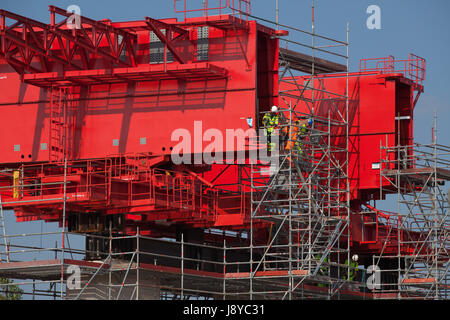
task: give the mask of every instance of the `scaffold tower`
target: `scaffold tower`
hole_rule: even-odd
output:
[[[389,213],[391,217],[395,217],[394,225],[399,226],[395,232],[391,229],[386,230],[385,235],[386,239],[396,239],[390,243],[398,244],[393,248],[387,248],[379,255],[373,257],[375,265],[380,266],[380,275],[385,281],[379,288],[379,293],[388,293],[400,299],[448,299],[449,293],[449,276],[448,272],[450,243],[449,230],[449,192],[445,185],[450,179],[450,148],[437,143],[436,115],[435,117],[432,140],[432,144],[421,144],[415,143],[407,146],[381,147],[381,158],[380,179],[388,180],[396,192],[397,202],[397,210]],[[383,224],[383,219],[379,218],[376,223]],[[397,160],[393,160],[393,154],[397,154]],[[380,188],[380,193],[387,191]]]
[[[279,82],[287,84],[289,90],[280,90],[279,97],[279,122],[276,135],[271,140],[276,146],[268,156],[267,161],[251,162],[242,181],[251,187],[251,228],[249,232],[249,247],[232,249],[250,251],[249,273],[228,273],[225,286],[231,287],[229,298],[260,299],[328,299],[340,296],[341,289],[348,285],[348,266],[344,262],[350,260],[349,219],[348,145],[348,94],[338,94],[326,89],[321,78],[314,76],[319,72],[330,72],[331,66],[316,64],[314,56],[318,49],[315,45],[318,39],[330,42],[336,47],[343,47],[344,54],[327,50],[327,54],[344,59],[345,64],[336,66],[348,68],[348,42],[337,41],[308,32],[283,26],[292,33],[301,33],[310,37],[312,42],[310,64],[300,65],[295,55],[286,46],[305,46],[305,44],[280,37],[280,67]],[[269,235],[267,243],[258,242],[255,229],[263,221],[269,224],[267,231]],[[265,145],[269,139],[267,132],[270,125],[263,125],[260,134],[260,144]],[[296,76],[299,72],[308,75],[307,80],[301,84]],[[310,125],[304,126],[307,121]]]

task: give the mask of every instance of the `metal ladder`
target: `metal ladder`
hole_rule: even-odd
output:
[[[50,118],[49,156],[50,162],[58,162],[63,160],[68,155],[68,113],[68,109],[69,89],[61,87],[51,88]]]
[[[4,243],[4,253],[1,254],[6,256],[6,261],[9,262],[9,254],[7,254],[8,242],[6,236],[6,228],[5,223],[4,212],[2,203],[1,194],[0,195],[0,232],[1,232],[0,236],[1,236]],[[1,250],[2,251],[3,253],[3,250]]]

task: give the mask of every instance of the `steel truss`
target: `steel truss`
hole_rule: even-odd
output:
[[[66,27],[67,20],[71,18],[72,14],[63,9],[52,6],[48,6],[51,14],[51,21],[50,25],[9,12],[5,10],[0,10],[0,55],[20,74],[42,72],[47,72],[51,69],[51,65],[54,61],[74,70],[92,69],[96,60],[90,58],[91,53],[96,54],[107,60],[111,68],[115,65],[125,67],[136,66],[136,49],[137,39],[134,34],[114,27],[105,22],[93,20],[79,15],[80,27],[71,30]],[[101,39],[107,39],[107,48],[100,47]],[[35,56],[41,62],[37,65],[31,63]],[[15,22],[10,26],[6,26],[6,19]],[[79,57],[82,64],[74,62],[74,57]],[[56,16],[62,16],[62,21],[56,23]],[[89,29],[89,34],[85,31]],[[60,50],[51,50],[56,48]]]

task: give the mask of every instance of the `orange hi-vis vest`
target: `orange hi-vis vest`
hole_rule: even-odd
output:
[[[290,134],[289,139],[286,144],[285,150],[289,151],[290,150],[294,149],[295,146],[297,141],[299,128],[296,126],[291,126],[290,130],[289,128]]]
[[[291,131],[290,132],[290,136],[289,139],[286,144],[285,149],[286,151],[292,150],[297,146],[298,148],[298,141],[299,135],[304,135],[306,132],[306,123],[304,122],[299,122],[297,123],[299,124],[294,126],[292,126],[289,130],[286,126],[284,132],[286,136],[287,134],[287,130]],[[297,126],[301,124],[301,128],[298,127],[300,126]]]

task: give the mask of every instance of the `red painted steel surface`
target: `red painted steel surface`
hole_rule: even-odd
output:
[[[67,16],[65,11],[51,6],[52,22],[50,26],[3,10],[0,15],[17,21],[13,28],[2,26],[2,51],[4,59],[0,65],[3,85],[1,128],[10,137],[0,141],[3,152],[0,162],[10,169],[20,168],[19,187],[11,186],[3,191],[5,208],[14,208],[18,221],[43,220],[61,222],[61,197],[64,172],[63,166],[55,164],[66,156],[69,160],[68,172],[67,205],[68,212],[99,213],[97,216],[122,215],[124,230],[132,230],[138,223],[146,230],[182,225],[195,228],[218,227],[239,228],[246,224],[249,196],[243,188],[239,193],[235,188],[218,188],[219,179],[212,185],[201,177],[203,171],[215,172],[214,167],[172,168],[167,157],[178,141],[172,141],[171,133],[178,128],[201,136],[209,129],[217,129],[224,133],[228,129],[249,129],[246,119],[251,118],[255,124],[260,110],[265,110],[275,103],[278,90],[278,40],[270,38],[275,31],[251,21],[247,22],[228,15],[218,17],[192,18],[179,22],[174,19],[111,23],[107,21],[98,22],[82,17],[83,29],[68,31],[63,23],[55,23],[55,15]],[[164,48],[157,61],[151,61],[150,31],[159,38]],[[200,27],[208,27],[207,59],[198,57],[202,45],[198,39]],[[194,142],[198,137],[192,136],[191,152],[202,154],[204,146],[196,146]],[[12,173],[1,181],[3,185],[12,184]],[[228,147],[224,142],[223,149],[235,153],[236,147]],[[83,216],[73,223],[85,224]],[[194,128],[195,121],[201,121],[200,128]],[[236,176],[231,176],[230,181],[236,185]],[[168,169],[155,169],[156,164]],[[33,54],[23,56],[24,50]],[[100,226],[106,223],[103,216]],[[47,47],[47,55],[41,51]]]
[[[8,163],[49,160],[49,149],[42,148],[42,144],[50,145],[50,86],[71,86],[70,105],[67,116],[70,127],[68,148],[73,159],[97,158],[122,153],[149,152],[153,154],[169,154],[179,140],[172,141],[171,133],[180,128],[194,133],[194,121],[202,120],[201,129],[196,131],[200,136],[211,127],[225,133],[226,129],[250,129],[245,119],[252,118],[256,122],[258,111],[257,100],[262,109],[274,104],[277,93],[278,40],[269,38],[274,31],[252,21],[244,22],[231,16],[223,16],[205,21],[195,18],[179,23],[175,19],[153,22],[151,27],[140,21],[110,24],[122,32],[136,33],[135,58],[137,66],[118,65],[113,69],[103,69],[105,57],[94,58],[88,51],[73,50],[71,62],[63,67],[55,62],[48,72],[24,74],[22,83],[15,69],[3,61],[0,66],[2,94],[0,126],[9,139],[0,139],[0,148],[4,150],[0,163]],[[183,63],[176,61],[169,63],[150,64],[149,52],[150,30],[171,26],[187,32],[185,38],[171,41],[174,49],[183,59]],[[198,27],[209,26],[208,61],[199,61],[196,55]],[[65,46],[69,47],[70,32],[64,29],[58,31]],[[59,57],[60,44],[54,40],[51,49],[52,57]],[[98,47],[108,52],[108,41],[103,37]],[[195,148],[192,142],[191,151],[201,153],[206,145]],[[35,57],[31,65],[38,65],[40,60]],[[86,54],[90,57],[88,64],[82,60]],[[20,151],[14,151],[14,145],[20,145]],[[5,56],[12,56],[10,52],[5,49]],[[41,30],[52,30],[44,25]],[[34,39],[35,35],[30,36],[28,31],[27,38]],[[42,46],[49,42],[42,40]],[[225,142],[222,149],[228,149]]]
[[[383,74],[379,72],[351,73],[348,78],[349,100],[348,112],[349,132],[348,150],[351,199],[366,201],[379,198],[380,178],[380,169],[378,165],[385,156],[380,154],[380,146],[411,145],[413,141],[413,105],[415,84],[401,74]],[[346,107],[345,98],[347,83],[347,79],[343,74],[333,75],[322,75],[314,79],[314,88],[330,91],[337,95],[320,92],[314,95],[315,103],[298,103],[295,111],[307,113],[313,108],[314,114],[323,123],[317,122],[315,127],[327,130],[328,118],[341,122],[346,120]],[[345,134],[345,126],[331,125],[331,130],[334,135],[331,145],[347,148],[347,140],[342,138]],[[289,93],[296,90],[292,80],[291,83],[281,82],[280,91]],[[282,106],[295,105],[299,99],[289,96],[279,100]],[[310,77],[297,77],[296,82],[302,84],[306,84]],[[345,153],[336,153],[336,157],[341,163],[345,163]],[[307,90],[303,94],[306,99],[312,99],[311,90]],[[389,160],[398,160],[395,153],[389,156]],[[385,180],[383,184],[383,188],[388,188],[390,183]]]
[[[248,129],[248,117],[257,125],[260,111],[268,111],[273,104],[296,103],[296,98],[278,99],[278,92],[295,89],[294,85],[283,82],[278,88],[278,40],[272,37],[276,32],[253,21],[244,21],[228,15],[186,19],[180,22],[175,19],[156,20],[148,18],[142,21],[113,23],[106,21],[99,22],[82,17],[83,29],[74,31],[54,22],[54,15],[65,15],[62,10],[51,6],[52,25],[47,25],[1,10],[0,89],[1,166],[12,170],[21,169],[18,185],[13,186],[13,171],[6,172],[0,179],[4,207],[14,209],[18,221],[43,220],[61,222],[64,168],[60,161],[66,155],[69,160],[67,172],[67,211],[73,214],[68,223],[83,232],[95,232],[101,230],[115,217],[122,219],[118,225],[127,233],[134,232],[138,224],[144,234],[173,235],[176,227],[240,229],[248,228],[250,204],[249,187],[241,182],[243,172],[233,165],[174,166],[168,156],[179,141],[172,141],[172,134],[177,128],[202,136],[207,129],[217,129],[225,135],[226,129]],[[376,165],[382,157],[379,146],[409,145],[413,140],[413,109],[419,95],[414,93],[423,91],[424,62],[414,55],[400,72],[394,72],[391,59],[384,60],[372,70],[365,61],[361,66],[361,72],[349,74],[349,167],[352,208],[360,213],[362,203],[378,197],[380,178]],[[376,227],[361,223],[361,217],[353,214],[352,238],[362,251],[379,250],[381,242],[388,241],[394,246],[398,239],[383,239],[386,228],[395,228],[396,221],[378,212],[363,217],[362,221],[376,221]],[[346,74],[318,75],[313,85],[336,94],[333,104],[316,101],[313,113],[324,121],[345,118]],[[150,34],[152,30],[162,44],[158,63],[150,63]],[[332,145],[346,148],[345,128],[337,126],[332,133]],[[207,59],[200,58],[206,47],[199,37],[200,27],[208,27]],[[254,231],[260,241],[266,241],[268,224],[261,223]],[[194,135],[190,153],[202,153],[205,146],[194,145]],[[215,151],[240,151],[234,146],[228,147],[225,143]],[[5,17],[17,22],[11,29],[4,24]],[[309,77],[297,77],[296,82],[305,83]],[[341,162],[345,162],[345,152],[336,156]],[[311,99],[311,90],[305,90],[304,97]],[[298,104],[298,111],[306,111],[306,105]],[[201,130],[194,128],[196,121],[201,121]],[[84,220],[88,216],[98,220],[92,223]]]

